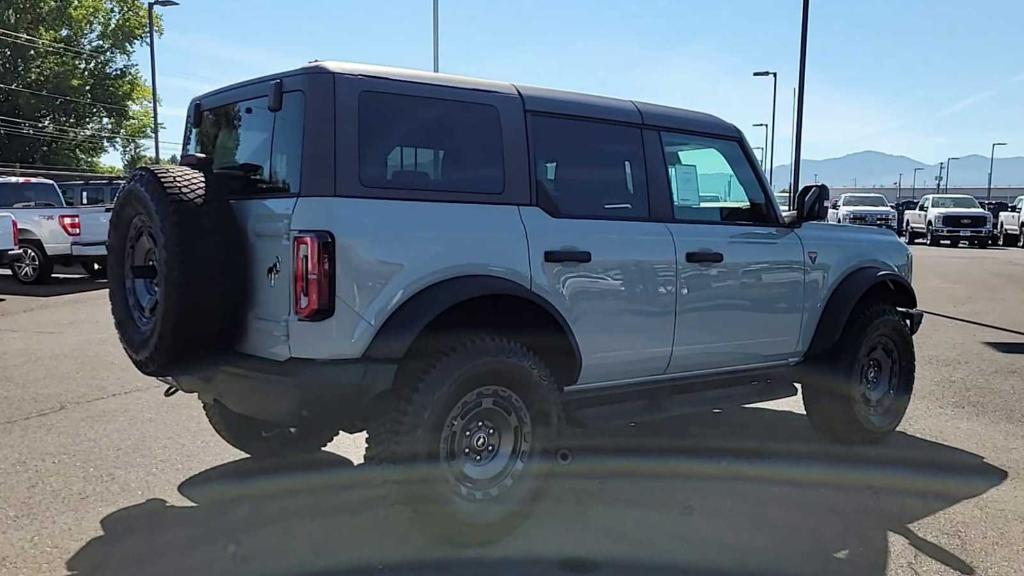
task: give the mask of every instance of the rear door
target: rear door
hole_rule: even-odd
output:
[[[291,216],[301,189],[301,166],[305,104],[303,91],[284,89],[280,111],[270,111],[269,96],[251,93],[268,94],[269,84],[248,88],[241,99],[222,96],[204,103],[200,128],[188,130],[187,153],[200,153],[212,158],[212,173],[207,185],[227,193],[247,242],[247,258],[247,286],[238,286],[239,297],[248,297],[247,325],[238,348],[244,353],[276,359],[287,359],[290,355],[288,340],[288,321],[291,310]]]
[[[650,131],[648,138],[648,160],[662,164],[651,188],[659,206],[669,206],[667,217],[676,252],[676,317],[673,351],[668,373],[752,367],[772,363],[784,363],[796,356],[803,317],[804,267],[803,245],[795,229],[785,227],[741,141],[682,133]]]
[[[673,293],[675,260],[672,238],[664,224],[650,221],[641,129],[631,126],[532,114],[528,123],[532,164],[538,207],[523,207],[521,211],[528,238],[533,289],[555,304],[570,324],[578,342],[583,360],[579,384],[600,384],[664,374],[671,352],[675,302]]]

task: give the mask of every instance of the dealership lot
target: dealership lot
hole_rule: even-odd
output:
[[[1020,384],[1024,370],[1024,250],[915,247],[915,283],[926,322],[917,337],[918,385],[901,433],[881,447],[837,448],[813,436],[796,397],[755,407],[607,430],[572,431],[564,442],[578,453],[573,464],[558,469],[540,509],[513,536],[472,554],[490,558],[544,558],[568,570],[594,571],[605,561],[779,572],[882,574],[1018,574],[1024,560],[1019,534],[1024,533],[1024,393]],[[0,574],[77,573],[81,574],[308,572],[339,566],[373,567],[467,554],[438,544],[384,498],[375,471],[361,470],[362,436],[341,435],[320,458],[269,466],[244,459],[210,430],[195,399],[181,394],[164,399],[162,384],[136,373],[121,350],[110,319],[104,283],[64,274],[41,288],[22,288],[4,271],[0,285]]]

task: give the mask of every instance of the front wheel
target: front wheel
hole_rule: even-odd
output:
[[[834,440],[850,443],[871,443],[881,441],[897,428],[908,408],[914,384],[916,365],[914,345],[910,331],[893,306],[886,304],[873,304],[854,312],[837,344],[819,358],[811,362],[803,388],[803,401],[810,422],[817,431]]]
[[[11,262],[10,268],[16,280],[23,284],[31,285],[47,283],[50,279],[53,271],[53,264],[41,246],[34,243],[24,243],[19,246],[20,256]]]
[[[1016,244],[1018,248],[1024,248],[1024,226],[1018,226],[1018,232],[1016,236],[1017,240]]]
[[[1000,226],[998,230],[998,244],[1003,247],[1009,247],[1012,243],[1011,238],[1006,232],[1004,227]]]
[[[203,408],[209,422],[217,434],[230,445],[254,457],[267,458],[313,453],[317,452],[328,444],[338,434],[338,429],[325,423],[312,423],[296,427],[287,427],[247,416],[233,411],[219,401],[203,402]]]
[[[439,347],[418,365],[427,367],[400,384],[393,407],[368,427],[366,462],[373,464],[399,464],[410,468],[401,475],[408,480],[395,486],[397,496],[435,533],[459,542],[484,542],[500,537],[517,527],[538,495],[544,471],[544,458],[553,448],[559,421],[559,397],[552,375],[537,355],[519,342],[500,335],[480,334],[457,339]]]
[[[939,239],[935,237],[933,233],[933,229],[931,225],[926,228],[926,242],[928,246],[939,246]]]

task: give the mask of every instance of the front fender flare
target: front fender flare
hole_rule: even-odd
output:
[[[837,342],[849,318],[857,304],[868,291],[880,286],[885,286],[892,295],[892,303],[899,308],[913,309],[917,307],[917,297],[909,281],[900,274],[874,266],[856,269],[840,281],[829,297],[819,319],[810,345],[807,352],[808,356],[823,352]]]

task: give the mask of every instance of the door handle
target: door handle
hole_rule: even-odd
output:
[[[588,263],[592,261],[592,256],[589,251],[575,250],[549,250],[544,252],[544,258],[545,262],[558,263],[565,262]]]
[[[710,263],[715,264],[724,262],[724,257],[722,253],[718,252],[697,251],[695,252],[687,252],[685,256],[688,263]]]

